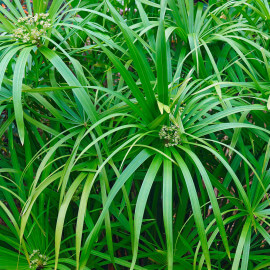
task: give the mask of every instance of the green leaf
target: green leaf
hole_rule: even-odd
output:
[[[204,256],[206,261],[207,267],[209,270],[211,269],[211,265],[210,254],[208,249],[207,238],[206,236],[204,224],[202,216],[198,197],[194,183],[192,177],[188,168],[186,164],[182,158],[179,154],[175,149],[171,150],[176,160],[183,175],[189,194],[189,196],[193,212],[194,217],[201,243]]]
[[[167,252],[168,270],[172,270],[173,268],[173,259],[174,255],[173,248],[173,219],[172,215],[173,211],[173,188],[172,190],[173,185],[172,162],[166,158],[164,159],[163,172],[163,214],[164,224],[166,236],[167,248]],[[167,154],[170,158],[170,153],[167,149],[165,152],[166,156]]]
[[[143,150],[133,159],[124,171],[116,181],[109,194],[106,203],[103,207],[102,213],[100,215],[95,225],[95,226],[88,237],[84,245],[83,250],[81,257],[80,267],[86,266],[85,265],[89,256],[89,254],[88,253],[97,237],[99,231],[106,214],[113,200],[118,192],[125,183],[141,164],[153,154],[148,150]]]
[[[157,86],[158,100],[162,103],[166,105],[168,105],[169,100],[168,91],[168,81],[167,60],[167,44],[165,38],[165,33],[164,22],[161,18],[158,30],[156,46],[156,53],[157,61],[156,59],[157,77]]]
[[[25,75],[26,62],[31,52],[34,47],[30,47],[23,48],[16,62],[14,73],[13,82],[13,100],[15,115],[19,136],[22,144],[24,143],[24,129],[23,112],[22,99],[21,101],[22,91],[22,82]]]
[[[162,158],[160,155],[156,155],[153,160],[146,174],[139,192],[136,205],[134,217],[134,232],[133,253],[131,268],[129,269],[133,270],[136,262],[138,251],[139,242],[141,229],[143,220],[143,217],[149,194],[157,173],[160,167],[162,162]]]

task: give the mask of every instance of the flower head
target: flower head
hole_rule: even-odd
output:
[[[48,19],[49,14],[47,13],[43,13],[39,14],[35,14],[34,16],[29,15],[25,17],[19,18],[17,22],[18,28],[15,29],[13,33],[13,37],[17,40],[15,41],[20,41],[24,43],[31,42],[29,43],[36,44],[40,42],[41,36],[46,35],[46,31],[51,27],[51,21],[52,20]]]
[[[182,103],[180,108],[179,109],[180,112],[182,113],[184,111],[186,104],[184,103]]]
[[[48,259],[49,258],[45,255],[41,254],[39,250],[33,250],[33,251],[29,258],[30,258],[30,263],[29,268],[32,269],[38,269],[42,268],[47,265]]]
[[[179,144],[181,140],[179,133],[179,127],[175,125],[167,126],[163,125],[159,133],[160,140],[161,139],[165,141],[165,147],[169,147],[174,146]]]

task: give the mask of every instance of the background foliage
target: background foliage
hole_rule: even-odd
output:
[[[180,269],[268,269],[270,265],[269,248],[270,241],[269,230],[270,145],[269,140],[269,82],[270,78],[269,45],[270,9],[268,0],[247,0],[235,1],[211,0],[206,3],[189,0],[127,0],[83,1],[47,0],[2,0],[0,8],[0,133],[1,137],[0,182],[0,270],[23,269]],[[48,20],[45,28],[42,15]]]

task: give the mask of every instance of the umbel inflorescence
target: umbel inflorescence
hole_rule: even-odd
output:
[[[30,256],[30,269],[38,269],[42,268],[46,266],[48,261],[48,257],[46,255],[42,255],[39,250],[33,250],[33,252]]]
[[[160,140],[161,139],[165,141],[165,147],[169,147],[174,146],[179,144],[181,140],[179,133],[179,127],[175,125],[167,126],[163,125],[159,133]]]
[[[13,33],[13,37],[18,41],[25,43],[39,44],[41,37],[42,36],[46,35],[47,30],[51,27],[51,19],[48,18],[49,14],[47,13],[42,13],[40,14],[35,14],[34,16],[28,15],[29,16],[19,18],[17,24],[18,28],[15,29]]]

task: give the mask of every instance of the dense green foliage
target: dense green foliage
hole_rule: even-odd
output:
[[[270,169],[270,113],[270,60],[269,44],[270,8],[267,0],[245,0],[239,1],[211,0],[205,3],[189,0],[107,0],[103,1],[27,0],[2,0],[0,7],[0,125],[1,144],[0,163],[0,270],[51,269],[138,269],[166,269],[170,270],[201,269],[270,269],[269,207]]]

